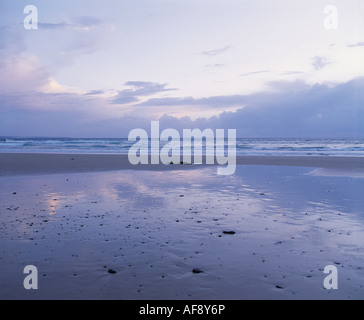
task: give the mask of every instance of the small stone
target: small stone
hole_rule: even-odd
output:
[[[234,231],[223,231],[223,234],[230,235],[234,235],[237,233]]]
[[[200,269],[196,268],[195,269],[194,268],[192,272],[195,274],[199,274],[204,272]]]
[[[115,270],[109,269],[108,272],[110,274],[116,274],[117,272]]]

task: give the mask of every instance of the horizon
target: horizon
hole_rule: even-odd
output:
[[[364,140],[364,137],[306,137],[261,137],[257,136],[255,137],[251,136],[251,137],[236,136],[237,139],[244,139],[251,140],[255,139],[274,140]],[[90,140],[116,140],[123,139],[128,140],[128,137],[76,137],[46,136],[0,136],[0,139],[55,139],[53,140],[62,139],[69,139]],[[147,140],[151,140],[150,136]],[[183,137],[179,138],[183,140]],[[224,138],[226,140],[228,139]]]

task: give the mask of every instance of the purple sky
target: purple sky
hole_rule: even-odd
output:
[[[360,1],[331,1],[329,9],[327,1],[214,0],[210,1],[170,0],[97,1],[93,0],[31,1],[38,8],[38,30],[25,30],[23,22],[27,15],[23,11],[28,1],[2,0],[0,17],[0,136],[126,137],[133,128],[149,128],[151,120],[160,120],[162,128],[215,128],[236,129],[239,137],[364,137],[364,3]]]

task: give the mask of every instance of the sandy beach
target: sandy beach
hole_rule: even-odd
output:
[[[364,158],[344,157],[238,157],[236,174],[230,176],[217,176],[215,166],[191,165],[130,166],[126,156],[110,155],[4,154],[0,155],[0,299],[233,299],[364,299]],[[27,291],[23,286],[25,265],[37,266],[39,273],[39,289]],[[327,275],[322,272],[328,264],[338,268],[339,290],[325,290],[322,283]]]
[[[192,166],[184,165],[150,165],[134,165],[130,164],[127,155],[97,154],[60,154],[56,153],[52,154],[33,153],[0,153],[0,176],[4,176],[26,174],[40,174],[73,173],[124,170],[176,170],[195,169],[205,165],[206,161],[204,157],[201,165]],[[350,171],[364,171],[364,158],[360,157],[338,157],[332,156],[328,157],[320,156],[237,156],[236,161],[237,165],[299,166],[300,167],[307,167],[331,169],[338,169]]]

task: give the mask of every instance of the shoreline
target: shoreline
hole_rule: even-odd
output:
[[[203,158],[203,164],[185,165],[176,164],[174,165],[135,165],[129,164],[128,155],[102,154],[79,154],[23,153],[0,153],[0,176],[11,176],[35,174],[79,173],[104,172],[126,170],[134,170],[155,171],[195,169],[208,166],[217,166],[217,164],[213,165],[206,165]],[[326,156],[236,156],[236,165],[280,166],[303,167],[330,169],[337,169],[355,171],[364,171],[364,157]]]

